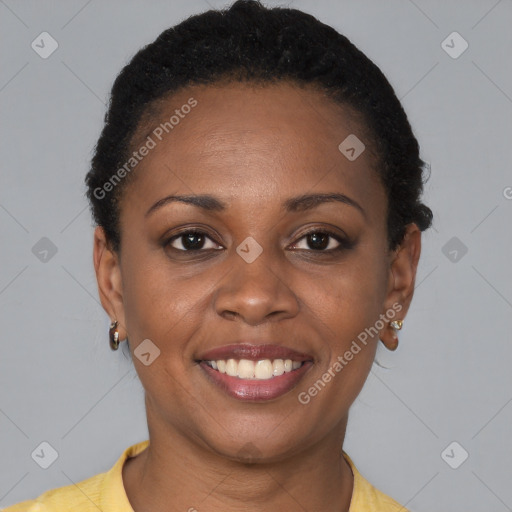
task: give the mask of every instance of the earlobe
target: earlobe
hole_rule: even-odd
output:
[[[102,305],[112,322],[117,320],[118,324],[117,329],[119,333],[119,338],[123,339],[127,337],[125,322],[122,287],[121,270],[117,253],[111,249],[106,238],[105,233],[102,226],[95,227],[94,238],[93,259],[97,282],[99,295]]]

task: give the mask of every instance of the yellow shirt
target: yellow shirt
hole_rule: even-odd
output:
[[[146,448],[150,441],[146,440],[131,446],[125,450],[113,467],[108,471],[89,478],[76,484],[58,488],[46,492],[34,500],[27,501],[5,508],[1,512],[99,512],[133,512],[125,491],[122,478],[122,468],[125,460],[138,454]],[[345,458],[351,467],[354,477],[353,493],[349,512],[409,512],[391,498],[376,489],[358,472],[349,456],[343,452]]]

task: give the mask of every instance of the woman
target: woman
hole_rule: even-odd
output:
[[[390,350],[397,349],[397,335],[412,299],[421,246],[421,232],[432,224],[432,212],[421,201],[424,162],[401,104],[381,71],[343,36],[302,11],[280,8],[267,9],[253,0],[235,2],[230,9],[197,15],[166,31],[137,54],[116,79],[106,119],[86,181],[96,227],[94,238],[94,262],[101,301],[112,322],[109,336],[113,350],[126,339],[145,392],[149,440],[127,448],[112,469],[77,484],[46,492],[37,499],[9,507],[7,511],[208,511],[256,510],[395,511],[406,509],[365,480],[343,448],[349,409],[367,379],[379,340]]]

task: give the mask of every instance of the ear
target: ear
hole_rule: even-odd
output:
[[[421,250],[421,232],[415,223],[409,223],[406,228],[406,232],[403,241],[393,254],[389,270],[388,290],[385,302],[385,311],[396,311],[395,315],[392,319],[388,313],[386,324],[379,334],[380,339],[389,350],[395,350],[398,345],[398,339],[395,330],[389,325],[392,320],[404,320],[411,303],[414,292],[416,273]]]
[[[103,307],[112,321],[117,320],[119,324],[118,328],[120,340],[124,340],[127,336],[122,288],[122,280],[118,254],[112,250],[106,238],[104,230],[101,226],[95,227],[94,237],[93,259],[100,299]]]

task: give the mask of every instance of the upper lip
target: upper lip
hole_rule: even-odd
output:
[[[202,353],[197,359],[203,361],[237,359],[246,359],[256,361],[264,359],[290,359],[296,361],[312,361],[313,357],[311,355],[297,351],[285,346],[272,344],[254,344],[240,342],[242,343],[227,345],[215,348]]]

